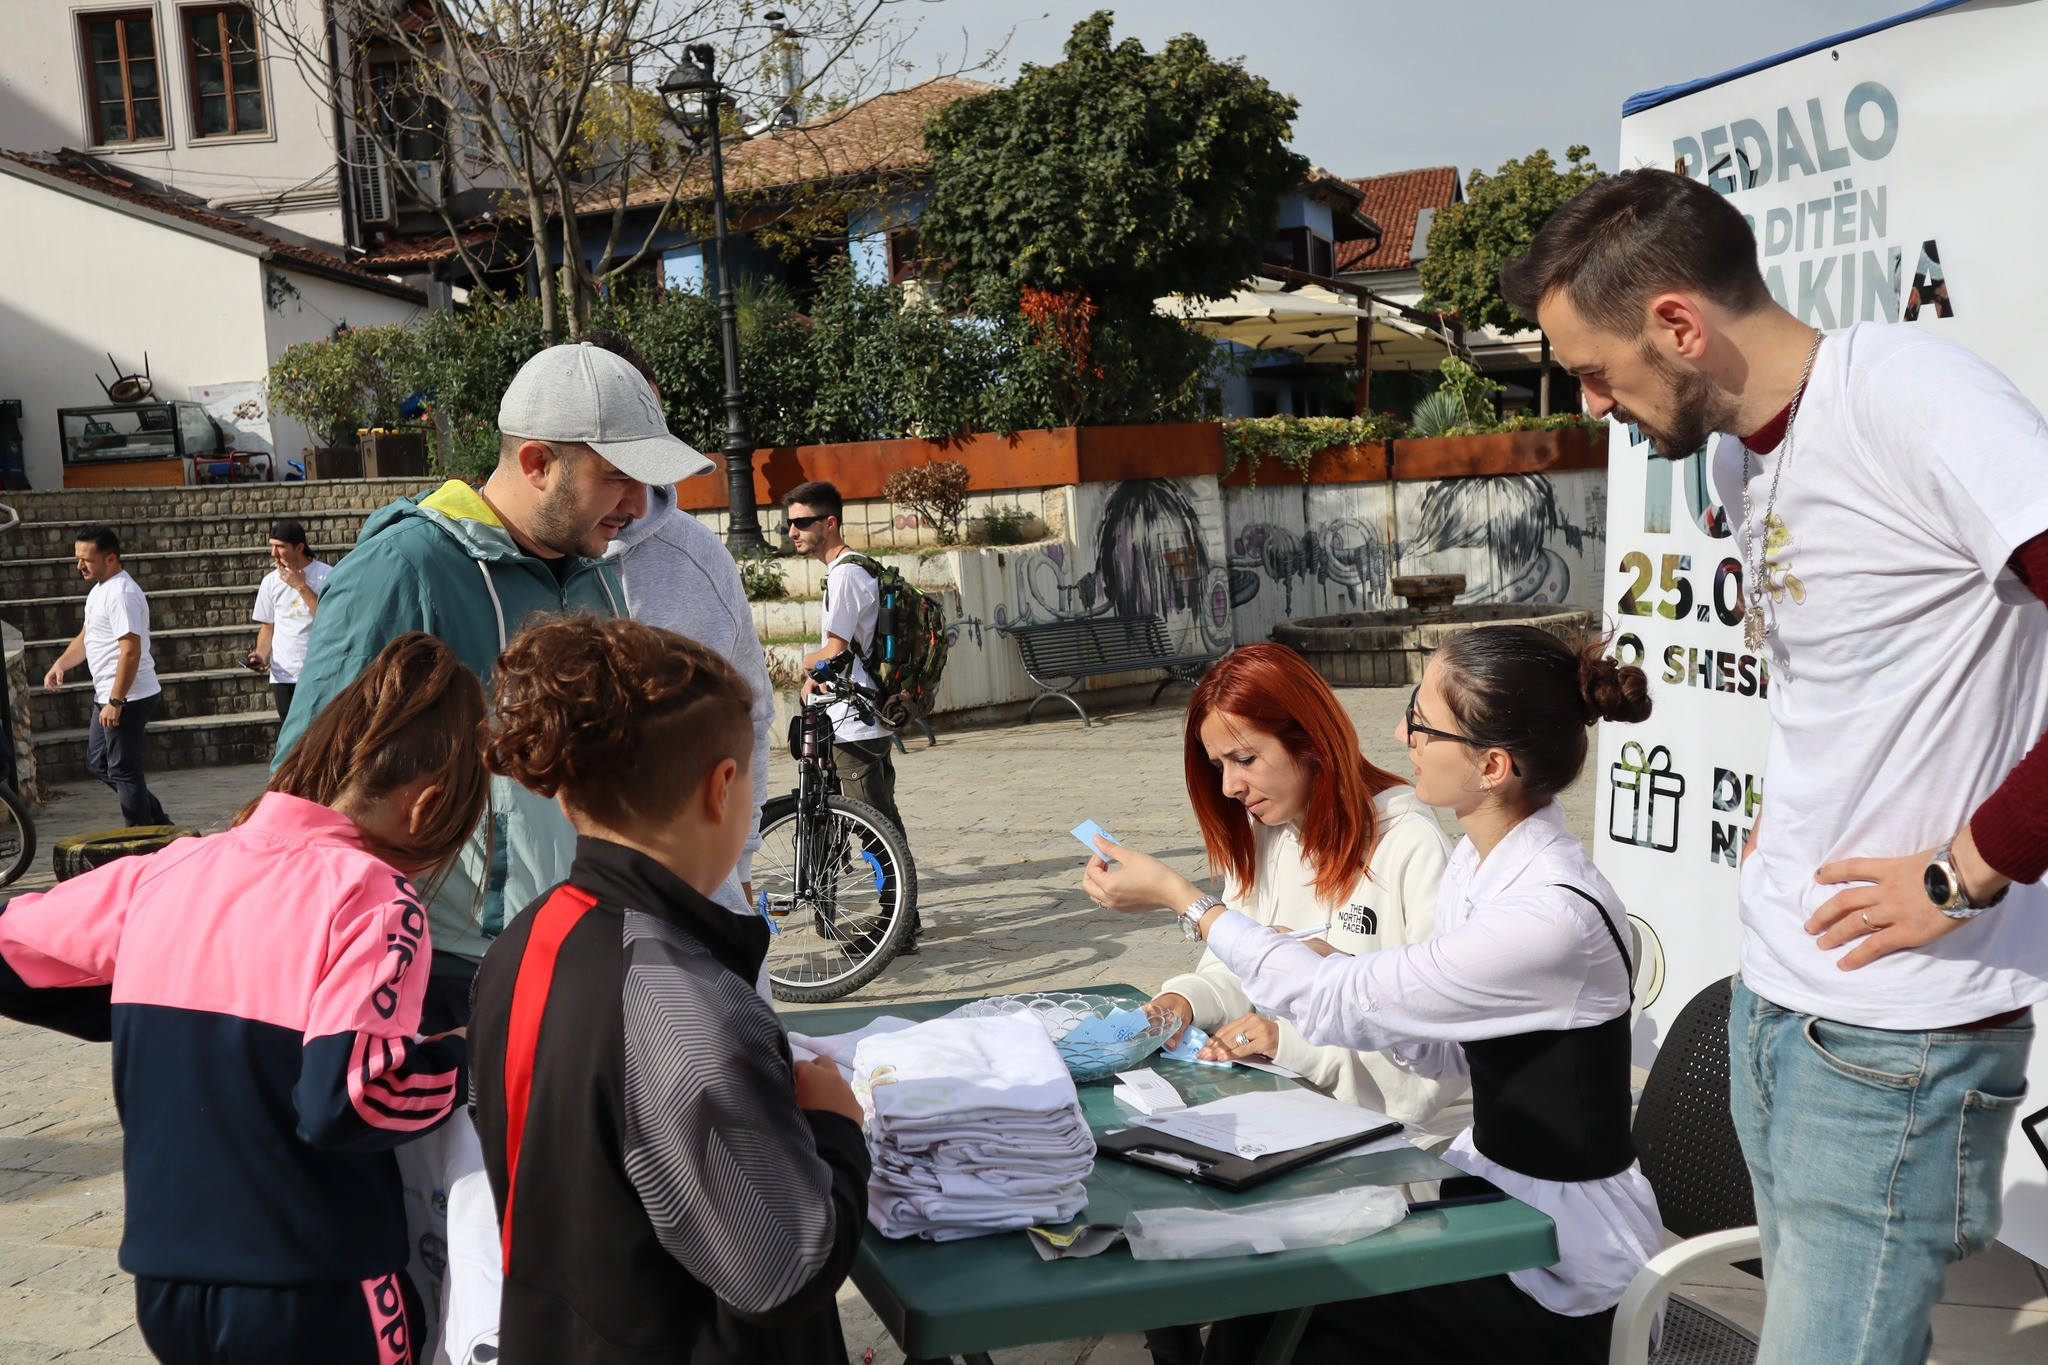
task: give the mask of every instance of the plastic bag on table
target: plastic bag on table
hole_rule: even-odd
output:
[[[1224,1210],[1183,1207],[1133,1211],[1125,1222],[1125,1234],[1135,1260],[1177,1260],[1240,1256],[1303,1248],[1338,1246],[1359,1240],[1399,1223],[1407,1215],[1406,1199],[1398,1187],[1360,1186],[1327,1194]]]

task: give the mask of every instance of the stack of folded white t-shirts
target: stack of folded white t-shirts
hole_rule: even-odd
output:
[[[869,1219],[884,1235],[945,1241],[1071,1220],[1087,1203],[1082,1181],[1092,1172],[1095,1147],[1071,1078],[1042,1024],[1028,1014],[974,1019],[938,1019],[860,1041],[855,1051],[855,1089],[868,1115],[868,1142],[873,1161]]]

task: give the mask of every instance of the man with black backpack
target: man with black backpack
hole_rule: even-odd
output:
[[[877,690],[878,682],[868,663],[876,643],[882,610],[882,572],[873,559],[852,551],[840,534],[844,500],[833,483],[811,480],[792,489],[782,497],[786,520],[783,530],[799,552],[826,565],[820,647],[804,655],[806,674],[817,664],[850,653],[849,676],[859,686]],[[850,702],[836,702],[829,707],[834,729],[834,758],[843,794],[874,807],[901,830],[908,845],[908,833],[896,804],[892,731],[859,713]],[[813,696],[817,685],[806,676],[803,696]],[[914,919],[911,952],[922,924]]]

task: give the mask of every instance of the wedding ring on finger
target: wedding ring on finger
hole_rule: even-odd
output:
[[[1866,930],[1874,930],[1878,927],[1873,924],[1866,910],[1860,912],[1861,922]]]
[[[1245,1046],[1250,1044],[1251,1040],[1246,1032],[1240,1031],[1235,1036],[1233,1041],[1236,1046]]]

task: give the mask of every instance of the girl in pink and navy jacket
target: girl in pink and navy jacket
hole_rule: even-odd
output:
[[[174,1365],[270,1360],[306,1365],[411,1365],[419,1309],[405,1274],[407,1239],[394,1148],[442,1123],[465,1092],[463,1040],[417,1037],[431,950],[417,877],[431,874],[456,853],[482,815],[487,787],[476,738],[485,707],[479,683],[437,639],[417,633],[399,637],[317,719],[262,795],[228,831],[111,863],[40,895],[17,896],[0,914],[0,1013],[91,1039],[112,1039],[115,1096],[125,1129],[126,1222],[119,1263],[136,1277],[138,1324],[152,1352]]]

